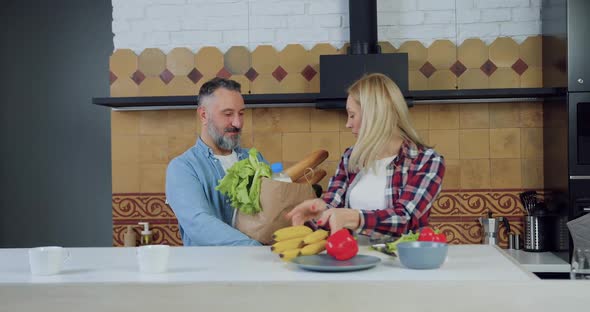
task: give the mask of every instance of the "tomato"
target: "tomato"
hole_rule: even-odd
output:
[[[326,247],[327,253],[333,257],[338,260],[347,260],[355,256],[358,252],[358,244],[357,242],[347,229],[342,229],[332,234],[327,240]]]
[[[447,243],[447,239],[445,234],[442,232],[434,234],[433,241],[436,242]]]
[[[430,227],[426,227],[421,230],[418,239],[418,241],[427,241],[436,242],[447,243],[446,235],[442,232],[435,231],[431,228]]]
[[[418,238],[418,241],[434,241],[434,236],[436,235],[432,228],[426,227],[427,228],[423,228],[420,232],[420,234]]]

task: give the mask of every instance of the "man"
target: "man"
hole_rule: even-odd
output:
[[[240,84],[232,80],[215,78],[203,84],[199,92],[197,113],[202,125],[201,134],[194,146],[171,161],[167,169],[166,186],[167,200],[177,217],[184,246],[203,245],[260,245],[257,241],[253,240],[233,227],[235,210],[231,207],[228,199],[215,189],[219,180],[223,178],[227,169],[238,161],[248,157],[248,149],[240,148],[240,136],[243,125],[243,119],[245,104],[240,92]],[[259,159],[265,161],[259,153]]]

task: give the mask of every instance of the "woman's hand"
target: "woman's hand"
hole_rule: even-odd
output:
[[[317,225],[322,226],[328,225],[332,234],[343,228],[355,230],[359,227],[360,219],[359,211],[348,208],[333,208],[327,209],[327,205],[323,200],[318,198],[318,199],[307,200],[298,205],[292,210],[286,214],[286,218],[291,219],[293,225],[303,225],[306,221],[316,220]]]
[[[329,224],[330,230],[331,233],[335,233],[343,228],[354,230],[358,229],[360,221],[360,215],[358,210],[347,208],[332,208],[323,212],[320,218],[317,222],[318,225],[322,225]]]
[[[323,212],[327,210],[327,205],[322,199],[318,198],[316,199],[306,200],[301,203],[294,208],[290,212],[286,214],[286,218],[291,219],[293,225],[303,225],[304,223],[313,219],[318,219]]]

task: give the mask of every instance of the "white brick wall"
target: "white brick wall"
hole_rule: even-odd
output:
[[[328,42],[339,48],[349,40],[348,0],[113,0],[113,28],[115,49],[130,48],[137,52],[153,47],[160,48],[166,53],[175,47],[184,46],[196,51],[204,46],[216,46],[223,50],[235,45],[245,45],[251,49],[262,44],[270,44],[279,49],[290,43],[299,43],[309,48],[318,43]],[[377,0],[378,7],[379,41],[388,41],[398,47],[403,41],[418,40],[427,46],[437,39],[447,39],[459,44],[466,39],[476,37],[489,42],[500,36],[508,36],[520,41],[529,36],[539,34],[541,29],[540,18],[540,0]]]

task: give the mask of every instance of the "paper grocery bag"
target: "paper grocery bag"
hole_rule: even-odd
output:
[[[305,200],[316,198],[315,193],[311,185],[303,183],[292,183],[276,181],[268,178],[263,178],[261,183],[260,200],[262,211],[254,215],[250,215],[244,214],[238,211],[236,217],[235,227],[253,239],[267,245],[272,242],[272,234],[277,230],[291,225],[291,221],[286,219],[284,215],[296,206]]]

